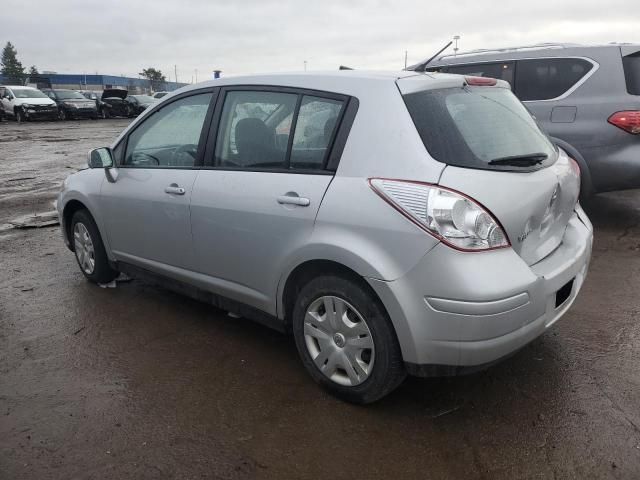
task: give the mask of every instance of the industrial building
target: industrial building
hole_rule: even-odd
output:
[[[42,74],[26,76],[26,84],[34,86],[38,88],[48,88],[101,91],[107,88],[123,88],[134,94],[149,93],[152,91],[172,91],[186,85],[185,83],[167,82],[152,82],[147,79],[120,76],[93,74],[70,74],[44,73]],[[4,77],[0,74],[0,85],[5,83]]]

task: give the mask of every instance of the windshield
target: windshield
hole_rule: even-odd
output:
[[[404,99],[411,116],[426,148],[432,157],[441,162],[451,165],[470,168],[507,170],[522,169],[530,170],[544,167],[555,162],[557,155],[556,149],[545,134],[540,129],[526,108],[507,88],[463,87],[418,92],[405,95]]]
[[[77,92],[73,91],[59,90],[55,90],[54,92],[57,98],[61,100],[76,99],[85,99],[85,97],[81,94]]]
[[[44,93],[39,90],[33,89],[14,89],[13,92],[16,98],[48,98]]]
[[[137,99],[140,103],[145,104],[149,104],[154,102],[154,100],[151,96],[143,95],[133,95],[133,97]]]

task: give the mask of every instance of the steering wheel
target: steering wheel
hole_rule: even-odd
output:
[[[193,166],[197,155],[197,145],[193,144],[183,144],[174,149],[174,150],[169,164],[173,166]],[[192,158],[186,157],[187,155]]]
[[[153,164],[160,166],[160,162],[158,158],[150,154],[143,151],[135,151],[133,154],[132,163],[136,165]]]

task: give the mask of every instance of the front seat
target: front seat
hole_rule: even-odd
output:
[[[235,128],[235,141],[238,154],[239,163],[243,166],[262,165],[268,163],[275,167],[283,166],[284,160],[283,155],[278,156],[275,147],[275,130],[270,128],[261,120],[257,118],[245,118],[238,121]]]

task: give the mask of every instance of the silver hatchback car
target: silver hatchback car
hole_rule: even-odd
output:
[[[75,254],[82,272],[92,282],[109,282],[120,272],[152,280],[236,314],[292,333],[303,363],[315,381],[342,399],[359,403],[374,402],[397,387],[407,375],[450,375],[476,370],[504,358],[542,334],[571,306],[584,280],[592,249],[592,226],[578,203],[580,179],[577,164],[552,144],[504,81],[477,77],[409,72],[381,73],[344,71],[228,78],[188,87],[169,95],[147,110],[122,133],[112,146],[89,152],[89,168],[67,177],[57,203],[65,242]]]

